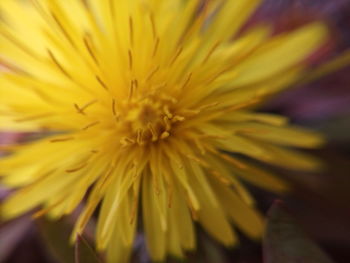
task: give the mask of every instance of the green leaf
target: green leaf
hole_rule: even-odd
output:
[[[276,201],[270,209],[268,213],[268,219],[266,232],[263,243],[264,263],[334,263],[311,239],[307,237],[291,217],[284,209],[282,201]]]
[[[63,263],[102,263],[97,254],[91,245],[81,236],[77,237],[77,241],[74,245],[70,243],[70,237],[72,230],[72,226],[64,220],[52,221],[43,218],[38,221],[39,228],[43,238],[44,242],[55,259]]]
[[[102,263],[93,247],[89,243],[84,237],[79,235],[75,244],[75,263],[83,263],[87,262],[96,263]],[[89,261],[86,261],[86,257],[90,258],[89,259]]]

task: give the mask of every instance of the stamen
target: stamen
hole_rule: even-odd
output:
[[[157,37],[155,43],[152,55],[153,59],[154,58],[158,50],[159,45],[160,41],[159,37]]]
[[[49,117],[53,115],[52,113],[46,113],[42,114],[39,114],[31,116],[19,118],[14,120],[16,122],[22,122],[35,120],[43,118]]]
[[[95,75],[96,79],[99,83],[105,90],[109,90],[108,86],[105,84],[106,83],[102,81],[100,77],[96,75],[96,77]]]
[[[97,102],[99,100],[94,99],[96,100],[93,100],[87,103],[82,107],[81,108],[76,104],[74,104],[74,106],[78,112],[79,113],[83,115],[86,115],[84,111],[85,110],[89,107]]]
[[[204,105],[197,109],[200,111],[206,110],[206,109],[217,106],[219,103],[220,102],[214,102],[206,105]]]
[[[129,101],[132,99],[134,91],[134,80],[131,80],[130,85],[129,93],[128,98]]]
[[[117,112],[117,107],[115,99],[112,99],[112,111],[113,115],[118,123],[119,120],[120,118],[120,113]]]
[[[230,156],[222,153],[217,153],[220,157],[232,164],[240,169],[247,169],[247,166],[245,164]]]
[[[182,84],[181,90],[184,90],[186,88],[190,81],[193,75],[192,71],[191,74],[190,72],[186,80],[183,85]]]
[[[186,197],[188,198],[186,198],[188,203],[188,206],[190,210],[192,218],[194,221],[198,221],[199,218],[197,212],[194,207],[190,197],[189,196],[188,192]]]
[[[86,115],[85,112],[80,109],[78,105],[74,103],[74,106],[78,113],[84,115]]]
[[[114,19],[115,17],[115,0],[109,0],[110,9],[112,18]],[[83,0],[83,2],[86,2],[86,0]]]
[[[82,130],[86,130],[90,128],[99,124],[100,124],[100,121],[96,121],[94,122],[89,124],[83,128],[82,129]]]
[[[43,101],[48,102],[54,103],[54,101],[52,97],[46,94],[38,88],[36,87],[30,87],[30,89],[32,89],[35,94],[43,100]]]
[[[148,76],[147,75],[146,82],[151,80],[151,79],[160,68],[160,66],[158,66],[153,70],[152,70]]]
[[[152,31],[153,38],[155,39],[157,35],[157,32],[155,24],[154,17],[153,13],[150,13],[149,18],[151,23]]]
[[[206,168],[207,168],[211,167],[203,160],[195,156],[189,154],[185,155],[190,159],[196,162],[202,166]]]
[[[261,101],[261,97],[257,97],[247,101],[248,102],[242,102],[244,103],[237,104],[228,108],[227,110],[229,111],[233,111],[242,109],[256,104],[257,103]]]
[[[84,43],[87,50],[89,54],[96,64],[97,65],[99,65],[99,63],[94,53],[90,44],[90,38],[91,38],[89,34],[87,32],[83,38]]]
[[[130,217],[130,221],[129,222],[131,226],[134,222],[136,217],[137,207],[138,201],[138,197],[135,191],[134,192],[133,199],[131,209]]]
[[[85,110],[89,107],[98,102],[98,100],[96,99],[93,100],[85,104],[81,109],[81,110]]]
[[[221,41],[218,41],[210,50],[207,55],[204,59],[202,63],[203,64],[205,64],[210,58],[217,48],[221,43]]]
[[[58,201],[46,208],[41,209],[33,214],[32,217],[33,219],[37,219],[48,213],[50,211],[56,207],[64,201],[66,197],[64,195],[64,197],[59,199]]]
[[[26,53],[30,55],[31,57],[36,58],[38,56],[29,49],[24,44],[19,41],[8,32],[4,30],[1,30],[1,35],[8,39],[11,42],[16,46],[21,49]]]
[[[114,116],[116,116],[117,115],[116,110],[116,103],[115,99],[112,99],[112,111]]]
[[[58,138],[50,140],[51,143],[62,142],[73,140],[76,138],[73,137],[61,137],[63,138]]]
[[[200,112],[199,110],[189,109],[185,109],[181,110],[181,113],[184,115],[190,116],[194,116],[200,113]]]
[[[175,62],[182,52],[183,51],[183,47],[179,47],[176,53],[175,54],[175,55],[172,59],[170,63],[170,66],[172,66]]]
[[[172,188],[169,184],[168,191],[169,196],[168,203],[168,208],[171,208],[172,206],[173,196],[174,192],[173,187]]]
[[[50,13],[52,17],[65,37],[72,46],[76,49],[76,46],[72,39],[69,35],[68,33],[60,21],[57,17],[53,12],[54,11],[50,10]]]
[[[133,20],[131,16],[129,16],[129,25],[130,39],[130,43],[132,47],[134,44],[134,31],[133,24]]]
[[[138,80],[136,79],[134,79],[134,86],[136,90],[138,87]]]
[[[192,141],[194,141],[195,145],[199,150],[202,155],[205,155],[206,153],[206,152],[205,148],[202,144],[198,139],[199,138],[196,138]]]
[[[47,51],[51,59],[58,68],[64,75],[70,79],[72,79],[72,78],[64,68],[58,61],[54,55],[50,50],[51,49],[47,49]]]
[[[206,139],[222,139],[224,140],[228,138],[228,136],[218,135],[214,135],[204,134],[206,135],[201,135],[201,138]]]
[[[161,192],[160,193],[159,182],[159,174],[154,174],[156,173],[152,174],[153,184],[154,190],[156,194],[157,195],[159,196]]]
[[[235,134],[239,134],[244,135],[249,134],[247,135],[252,134],[257,134],[255,133],[263,134],[267,134],[270,132],[266,130],[261,130],[250,128],[241,128],[243,129],[239,129],[235,131]]]
[[[152,91],[155,92],[159,90],[164,89],[167,85],[166,81],[165,83],[159,84],[158,86],[154,87]]]
[[[229,186],[233,183],[228,179],[226,178],[221,174],[217,171],[216,170],[212,170],[211,172],[210,170],[210,174],[214,176],[216,178],[222,183],[228,186]]]
[[[128,52],[129,64],[129,70],[131,71],[133,68],[133,59],[131,50],[129,48]]]
[[[228,68],[222,70],[216,74],[211,78],[210,78],[206,84],[208,85],[209,84],[213,82],[222,75],[228,71],[229,71],[233,68],[232,67],[228,67]]]
[[[86,168],[87,163],[85,163],[80,166],[76,168],[66,170],[67,173],[73,173],[78,171],[84,168],[85,166]]]

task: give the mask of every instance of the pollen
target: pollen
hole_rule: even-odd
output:
[[[164,97],[169,98],[167,95],[161,94],[153,94],[146,96],[134,97],[130,100],[122,101],[118,106],[118,113],[119,115],[117,129],[118,133],[122,134],[129,139],[130,144],[147,145],[145,144],[155,143],[160,139],[164,139],[176,130],[177,124],[185,119],[185,118],[176,114],[176,103],[168,99],[164,99]],[[117,113],[114,111],[113,116]]]

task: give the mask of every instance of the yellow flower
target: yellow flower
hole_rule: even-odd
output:
[[[274,93],[286,87],[300,77],[305,67],[302,62],[324,42],[328,31],[322,23],[315,22],[291,32],[272,37],[269,25],[261,25],[240,33],[242,26],[259,4],[258,0],[213,1],[149,0],[34,0],[30,1],[0,0],[1,19],[0,24],[1,61],[11,68],[11,72],[0,74],[0,112],[1,130],[36,132],[45,132],[46,136],[37,141],[11,147],[13,154],[0,161],[2,184],[20,189],[1,206],[2,218],[10,219],[38,206],[42,207],[39,213],[55,218],[71,213],[87,195],[86,202],[76,224],[72,239],[82,232],[89,219],[100,204],[96,237],[97,247],[107,252],[109,262],[126,262],[132,248],[138,218],[142,218],[148,249],[153,260],[163,260],[168,253],[182,258],[184,251],[196,248],[194,221],[198,222],[211,236],[226,246],[233,246],[238,242],[233,225],[253,239],[260,239],[263,227],[262,218],[255,209],[253,199],[241,183],[240,179],[274,191],[283,191],[287,188],[284,182],[251,163],[243,155],[268,163],[294,169],[311,170],[317,167],[318,163],[309,157],[296,152],[293,147],[316,147],[322,143],[322,138],[313,133],[289,126],[285,117],[254,112],[252,108]]]

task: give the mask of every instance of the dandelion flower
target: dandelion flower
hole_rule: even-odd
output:
[[[317,167],[317,163],[309,157],[296,152],[295,147],[312,148],[322,144],[322,138],[311,132],[289,126],[285,117],[253,112],[254,108],[268,97],[286,87],[300,77],[305,67],[304,61],[326,40],[327,28],[320,22],[314,22],[290,32],[274,36],[269,25],[261,25],[242,31],[242,27],[259,4],[258,0],[217,1],[145,0],[34,0],[30,1],[2,0],[0,4],[0,25],[1,61],[12,70],[1,74],[0,97],[1,130],[45,133],[41,139],[10,147],[11,154],[0,161],[2,183],[17,190],[1,207],[2,218],[9,219],[40,206],[39,213],[54,218],[69,214],[85,199],[85,205],[76,223],[72,239],[82,233],[90,217],[98,210],[96,241],[98,249],[107,252],[108,262],[127,262],[134,240],[138,219],[142,217],[142,224],[151,258],[156,261],[163,260],[169,254],[182,258],[185,251],[196,249],[194,222],[198,222],[214,239],[227,246],[233,246],[238,242],[234,226],[252,239],[260,239],[263,227],[262,218],[254,207],[254,200],[241,183],[241,179],[273,191],[286,190],[285,182],[249,162],[246,157],[292,169],[311,170]]]

